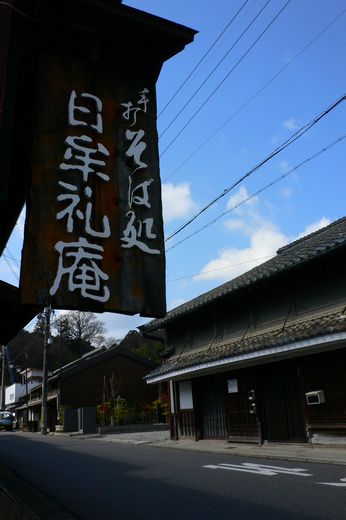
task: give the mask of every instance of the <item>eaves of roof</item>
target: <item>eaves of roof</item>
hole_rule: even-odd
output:
[[[305,340],[309,340],[323,336],[346,332],[346,325],[345,302],[343,305],[324,312],[320,312],[297,319],[283,325],[276,325],[275,327],[254,331],[245,336],[206,345],[196,351],[186,353],[182,352],[172,357],[145,378],[149,383],[157,378],[168,379],[171,374],[180,370],[192,369],[207,363],[219,361],[227,361],[231,364],[233,359],[237,358],[241,355],[253,354],[254,357],[263,350],[282,346]]]
[[[267,279],[285,271],[293,269],[305,263],[307,263],[337,249],[346,248],[346,217],[343,217],[328,226],[295,241],[279,249],[275,257],[230,281],[223,284],[210,291],[203,294],[176,308],[169,311],[165,317],[153,320],[138,328],[143,332],[147,332],[157,330],[163,328],[172,321],[191,313],[210,303],[234,293],[238,292],[259,282]]]

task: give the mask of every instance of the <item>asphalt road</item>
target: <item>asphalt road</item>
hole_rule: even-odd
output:
[[[62,438],[37,434],[9,433],[1,432],[0,437],[0,460],[24,478],[48,494],[80,519],[87,520],[174,520],[187,519],[272,520],[346,520],[346,466],[278,461],[151,447],[147,445],[129,445],[105,442],[95,439]]]

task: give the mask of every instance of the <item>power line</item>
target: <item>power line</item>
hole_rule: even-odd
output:
[[[238,109],[220,126],[205,140],[164,179],[165,183],[169,179],[183,166],[199,152],[204,146],[210,142],[212,138],[216,135],[245,108],[283,72],[294,62],[318,39],[340,18],[346,13],[346,10],[343,10],[330,22],[312,39],[286,64],[259,89]]]
[[[171,250],[187,240],[191,238],[199,233],[232,211],[233,211],[252,199],[264,191],[268,189],[285,178],[298,169],[302,166],[314,159],[334,146],[339,143],[346,138],[346,134],[345,134],[339,138],[312,155],[294,167],[275,179],[246,198],[231,208],[225,211],[221,214],[194,232],[187,236],[171,247],[165,252],[167,252]]]
[[[195,67],[193,69],[180,86],[175,92],[157,116],[157,120],[160,117],[182,89],[191,77],[207,56],[215,46],[220,39],[226,31],[235,20],[240,13],[248,2],[250,0],[246,0],[237,12],[228,23],[225,27],[220,34],[202,57]]]
[[[4,254],[1,255],[1,256],[4,260],[9,268],[16,279],[18,282],[19,280],[18,272],[16,272],[9,260],[11,260],[20,264],[20,262],[13,257],[13,256],[6,245],[5,249],[9,254],[9,256]]]
[[[212,269],[205,271],[203,271],[203,274],[209,273],[226,269],[250,263],[259,261],[260,260],[264,260],[272,257],[276,255],[273,254],[262,257],[249,260],[233,264],[229,264],[225,266],[218,268]],[[167,283],[181,280],[189,278],[193,278],[201,273],[196,273],[194,274],[185,276],[173,279],[167,280]]]
[[[274,23],[276,20],[286,8],[292,0],[287,0],[286,4],[284,5],[271,21],[262,32],[256,39],[228,73],[207,98],[194,113],[188,121],[178,133],[166,147],[160,155],[161,158],[164,154],[172,145],[181,134],[193,120],[202,109],[208,102],[226,80],[230,75],[245,58],[252,49],[257,43],[264,35]]]
[[[11,264],[8,259],[7,255],[3,255],[5,254],[1,255],[4,260],[10,269],[17,280],[18,281],[19,281],[19,277],[17,272],[16,272]],[[10,253],[11,257],[12,256],[9,250],[6,245],[5,249]],[[14,260],[13,256],[12,259]]]
[[[243,180],[251,175],[274,157],[304,135],[309,130],[319,122],[323,118],[333,110],[346,99],[346,95],[344,94],[330,106],[308,123],[299,129],[288,139],[281,144],[264,159],[242,176],[229,187],[227,188],[210,202],[206,205],[197,213],[170,235],[166,238],[165,243],[184,229],[204,212],[217,202],[243,181]]]
[[[9,258],[15,262],[19,264],[20,264],[20,260],[16,259],[12,254],[7,245],[5,248],[5,251],[6,249],[9,255],[8,258]],[[1,255],[5,257],[7,256],[5,255]]]
[[[253,24],[264,10],[270,2],[272,0],[267,0],[263,7],[259,11],[236,40],[227,51],[200,85],[176,115],[161,133],[159,138],[161,138],[172,125],[189,104],[192,100],[214,73],[229,54],[233,50],[236,45],[246,33]]]
[[[20,264],[20,261],[16,259],[14,259],[14,258],[4,254],[0,255],[4,258],[11,260],[19,264]]]
[[[24,12],[15,7],[11,4],[9,2],[1,1],[0,0],[0,5],[2,5],[11,9],[14,11],[30,20],[30,21],[37,22],[38,20],[30,16]]]
[[[9,261],[8,261],[6,257],[4,257],[4,259],[6,263],[10,269],[17,280],[18,281],[19,281],[19,277],[18,274],[13,268]]]

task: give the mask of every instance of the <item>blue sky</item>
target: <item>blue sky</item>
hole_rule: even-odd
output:
[[[292,0],[239,64],[235,65],[285,4],[287,0],[271,0],[247,32],[227,55],[179,116],[177,114],[206,79],[251,21],[265,4],[267,0],[248,0],[235,22],[231,24],[192,76],[158,119],[161,176],[163,184],[165,231],[167,237],[207,204],[268,155],[285,140],[346,93],[346,8],[344,0]],[[194,232],[283,174],[346,134],[346,101],[340,104],[300,138],[221,199],[183,231],[167,242],[167,283],[167,308],[172,308],[236,276],[269,258],[282,245],[345,215],[345,139],[299,168],[282,180],[197,234],[178,245],[179,241]],[[198,30],[195,41],[182,52],[164,64],[157,85],[158,113],[162,110],[242,5],[245,0],[123,0],[125,4]],[[20,220],[0,262],[1,279],[17,285],[23,224]],[[106,314],[100,316],[105,322],[109,335],[118,338],[145,321],[140,318]],[[177,138],[180,131],[204,103],[202,108]],[[223,80],[221,85],[205,104],[207,99]]]

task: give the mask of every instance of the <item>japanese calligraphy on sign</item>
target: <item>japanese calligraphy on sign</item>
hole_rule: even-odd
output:
[[[136,247],[148,254],[160,254],[160,250],[156,249],[151,246],[151,241],[157,237],[153,230],[154,224],[154,219],[150,216],[141,220],[136,213],[137,206],[143,206],[149,210],[149,216],[151,207],[149,193],[150,187],[154,180],[145,175],[149,165],[143,161],[142,156],[147,147],[145,139],[145,133],[143,129],[133,130],[129,128],[137,124],[137,113],[140,111],[147,112],[149,90],[145,88],[139,93],[140,96],[135,107],[131,101],[121,104],[125,109],[121,115],[128,123],[129,127],[125,133],[129,146],[126,151],[126,156],[133,159],[133,169],[128,177],[128,211],[125,213],[128,218],[128,223],[121,238],[123,248],[131,248]]]
[[[102,143],[93,144],[93,134],[102,134],[103,130],[102,115],[102,101],[97,97],[88,93],[82,92],[79,97],[82,101],[77,105],[78,97],[74,89],[70,96],[68,110],[68,124],[70,128],[81,127],[92,135],[70,135],[65,139],[66,149],[63,162],[59,166],[61,174],[65,179],[58,182],[61,191],[56,200],[64,205],[63,209],[56,213],[56,220],[65,220],[67,233],[73,233],[75,220],[78,219],[84,222],[84,236],[80,237],[78,241],[58,241],[54,246],[59,255],[57,274],[49,292],[53,297],[59,289],[60,283],[65,275],[68,279],[68,290],[72,292],[78,289],[82,297],[102,302],[108,301],[110,292],[105,282],[109,279],[108,275],[102,271],[99,264],[102,259],[103,247],[93,242],[94,237],[108,239],[111,235],[108,216],[102,216],[103,225],[101,230],[93,230],[92,223],[93,205],[91,201],[93,191],[88,182],[90,176],[95,176],[99,182],[109,182],[109,176],[103,172],[106,164],[104,160],[96,159],[97,153],[106,158],[110,154]],[[85,99],[91,99],[94,105],[93,122],[88,124],[82,116],[92,111],[80,103]],[[72,183],[75,172],[81,176],[84,184],[82,193],[78,192],[78,187]]]
[[[33,155],[33,177],[27,213],[26,237],[24,246],[21,279],[22,303],[49,303],[56,308],[119,312],[157,317],[165,314],[165,268],[160,181],[158,163],[156,120],[155,87],[153,83],[128,82],[127,88],[118,88],[116,75],[110,83],[108,70],[99,72],[96,84],[85,80],[88,65],[75,62],[69,70],[59,58],[57,63],[43,61],[41,86],[45,100],[38,116],[38,126]],[[64,78],[58,86],[57,76]],[[61,103],[57,103],[57,87]]]

